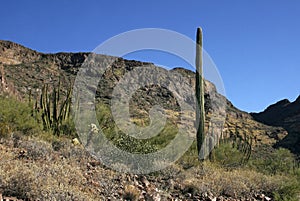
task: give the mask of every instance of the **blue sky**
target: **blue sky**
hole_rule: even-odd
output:
[[[220,1],[212,0],[192,0],[188,1],[162,0],[143,1],[131,0],[124,1],[110,0],[102,1],[98,0],[90,1],[69,0],[31,1],[1,0],[0,25],[0,39],[13,41],[42,52],[67,52],[90,51],[106,40],[120,33],[134,29],[147,28],[160,28],[173,30],[194,39],[196,28],[202,26],[204,34],[204,47],[215,63],[223,79],[227,97],[237,107],[246,111],[260,111],[270,104],[287,97],[292,101],[300,94],[300,1],[294,0],[285,1],[273,0],[253,0],[249,1],[235,0]],[[157,52],[150,54],[134,54],[130,56],[136,59],[140,59],[171,67],[185,65],[180,59],[173,58],[162,53]]]

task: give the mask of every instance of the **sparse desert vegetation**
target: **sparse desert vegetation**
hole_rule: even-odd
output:
[[[293,155],[286,149],[274,149],[270,147],[256,149],[247,163],[238,163],[243,154],[230,143],[224,143],[215,150],[213,161],[198,162],[195,143],[183,157],[167,169],[147,175],[137,175],[116,172],[106,167],[89,155],[82,146],[72,144],[72,138],[68,135],[55,136],[52,132],[43,131],[42,126],[35,121],[30,112],[30,108],[27,103],[22,103],[12,98],[1,96],[0,102],[1,110],[0,114],[1,118],[0,171],[0,189],[3,195],[17,197],[24,200],[103,200],[109,199],[116,200],[162,200],[211,200],[215,198],[226,200],[263,200],[267,198],[274,200],[299,200],[300,170]],[[126,143],[131,143],[124,138],[122,143],[117,146],[127,150]],[[169,137],[160,137],[160,141],[168,141]],[[156,151],[151,146],[145,150]],[[108,122],[102,117],[102,122]],[[108,113],[104,113],[108,119]]]

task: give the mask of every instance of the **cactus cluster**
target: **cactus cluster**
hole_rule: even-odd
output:
[[[62,132],[62,128],[63,124],[67,122],[70,118],[71,102],[71,91],[72,93],[71,87],[69,87],[64,98],[62,98],[60,93],[61,89],[61,83],[59,78],[59,82],[57,88],[54,84],[51,92],[49,85],[50,84],[44,84],[40,97],[39,101],[40,103],[38,108],[38,106],[37,101],[35,105],[35,110],[41,110],[41,117],[43,125],[44,130],[54,132],[52,133],[59,136]]]
[[[243,158],[241,159],[241,163],[244,164],[248,162],[250,158],[252,150],[253,141],[253,137],[246,134],[245,132],[241,135],[236,126],[235,134],[234,136],[232,146],[233,144],[233,148],[236,148],[243,153]]]
[[[239,130],[239,126],[236,125],[235,127],[235,131],[230,133],[230,137],[228,138],[223,138],[219,140],[220,145],[229,144],[230,144],[233,150],[238,150],[240,154],[239,161],[234,161],[238,163],[236,164],[242,165],[246,164],[249,160],[251,156],[253,147],[254,141],[255,138],[251,134],[244,132],[246,131],[242,132]]]

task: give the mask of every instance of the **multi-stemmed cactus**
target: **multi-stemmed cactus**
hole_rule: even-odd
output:
[[[205,118],[204,103],[204,84],[203,79],[202,58],[202,32],[201,28],[197,28],[196,48],[196,90],[196,96],[198,108],[196,110],[196,121],[199,127],[198,126],[197,133],[197,143],[198,155],[200,158],[200,154],[201,148],[204,141],[205,136],[204,129]],[[204,155],[205,157],[205,153],[201,153]],[[203,150],[205,150],[205,149],[201,149]]]
[[[65,122],[69,120],[70,116],[71,102],[71,86],[67,91],[66,96],[63,100],[59,100],[61,99],[60,94],[60,80],[57,88],[56,89],[54,85],[52,92],[49,91],[49,87],[48,84],[44,84],[40,98],[40,104],[41,114],[44,130],[52,131],[55,135],[60,135],[62,127],[62,126]]]
[[[253,139],[253,138],[254,137],[247,135],[244,131],[243,136],[241,136],[236,127],[236,146],[238,147],[235,147],[243,153],[243,159],[242,157],[241,163],[247,163],[245,162],[249,161],[252,151]]]

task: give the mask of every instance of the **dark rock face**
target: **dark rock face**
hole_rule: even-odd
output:
[[[0,41],[0,58],[1,80],[4,80],[9,88],[6,89],[0,88],[0,93],[6,90],[6,92],[14,90],[19,96],[24,98],[29,92],[29,88],[35,96],[40,93],[41,87],[46,83],[57,83],[60,76],[63,89],[69,87],[74,80],[79,69],[87,58],[89,57],[90,53],[67,53],[45,54],[34,51],[12,42],[6,41]],[[206,126],[208,128],[209,121],[214,118],[213,115],[225,116],[226,120],[224,125],[221,124],[211,132],[216,132],[224,137],[228,137],[239,134],[244,136],[244,134],[253,136],[256,140],[256,144],[266,144],[273,145],[286,136],[287,132],[283,128],[266,125],[264,123],[270,124],[272,115],[268,118],[262,118],[260,115],[250,114],[239,110],[232,105],[225,97],[218,93],[213,83],[205,80],[205,106],[207,119]],[[173,94],[167,88],[156,85],[152,85],[139,88],[133,96],[131,102],[136,111],[132,110],[133,115],[139,115],[146,114],[150,107],[158,103],[168,110],[178,111],[179,107],[178,102]],[[148,66],[154,64],[137,61],[131,61],[120,58],[116,58],[109,68],[106,69],[96,91],[96,97],[105,102],[109,102],[114,88],[118,82],[127,73],[139,66]],[[182,68],[176,68],[169,71],[170,73],[179,74],[187,78],[188,85],[192,86],[189,91],[194,90],[195,86],[195,73],[189,70]],[[282,116],[282,118],[278,119],[278,123],[271,125],[282,126],[280,123],[283,118],[290,126],[290,121],[296,121],[295,117],[292,119]],[[290,103],[284,100],[277,108],[286,108]],[[291,117],[290,113],[294,112],[296,107],[300,109],[300,104],[296,104],[286,117]],[[161,71],[169,72],[162,68]],[[193,115],[188,118],[194,118]],[[186,93],[183,90],[182,94]],[[297,123],[296,126],[300,127]]]
[[[285,99],[278,102],[270,106],[262,112],[258,113],[253,113],[251,114],[255,120],[262,122],[271,126],[280,126],[284,128],[288,131],[288,135],[281,141],[279,141],[275,146],[281,146],[289,149],[295,153],[300,154],[300,96],[293,102],[288,101],[290,100]]]

